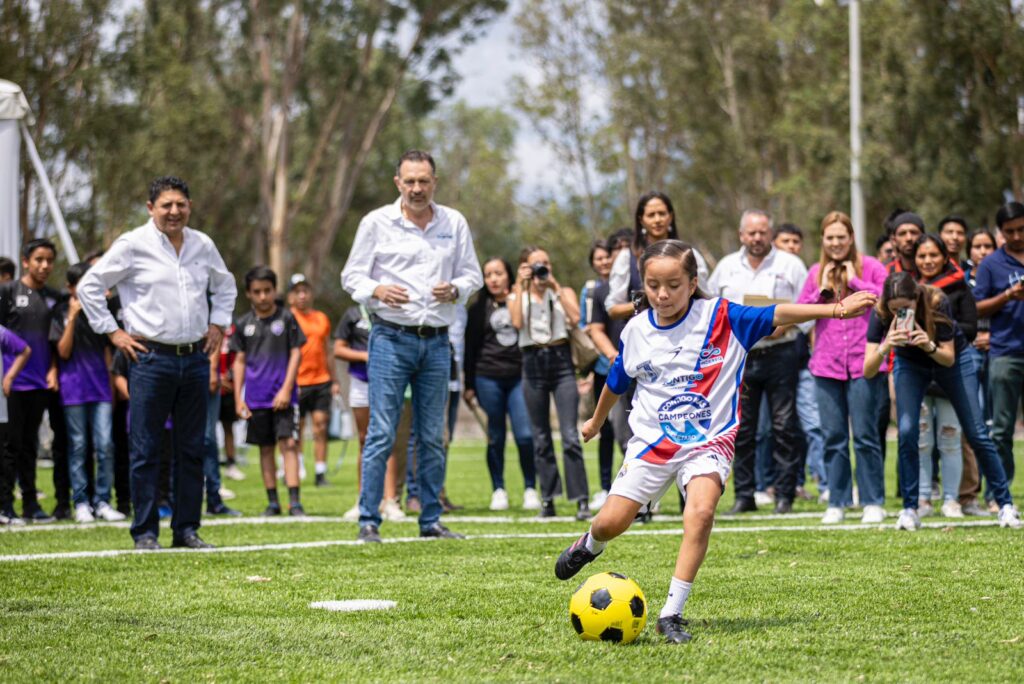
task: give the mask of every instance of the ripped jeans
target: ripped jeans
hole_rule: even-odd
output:
[[[933,466],[931,455],[933,447],[937,446],[940,458],[943,501],[954,501],[958,499],[960,481],[963,473],[963,458],[961,438],[961,425],[951,402],[947,398],[926,396],[921,406],[920,421],[920,434],[918,442],[920,461],[919,499],[923,501],[930,499],[933,476],[932,470]]]

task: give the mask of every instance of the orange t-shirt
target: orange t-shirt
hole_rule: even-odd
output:
[[[301,349],[301,360],[296,381],[300,387],[328,383],[331,379],[327,364],[326,343],[330,336],[330,323],[328,318],[323,312],[312,310],[307,315],[295,308],[291,308],[292,312],[307,340]]]

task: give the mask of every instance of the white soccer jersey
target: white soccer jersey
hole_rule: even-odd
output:
[[[696,449],[717,454],[731,461],[734,454],[734,441],[739,422],[739,390],[747,353],[758,340],[772,332],[775,307],[747,307],[716,298],[692,300],[688,313],[673,325],[665,327],[657,325],[654,311],[650,310],[630,320],[620,336],[620,352],[607,378],[609,390],[619,394],[627,390],[630,378],[636,378],[637,386],[629,422],[634,435],[628,446],[626,459],[638,458],[660,464],[684,458]]]

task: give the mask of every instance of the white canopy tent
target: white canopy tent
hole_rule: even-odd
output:
[[[20,165],[20,145],[23,140],[45,196],[48,209],[69,263],[78,263],[78,255],[67,228],[55,194],[25,122],[34,123],[28,103],[19,85],[0,79],[0,255],[9,257],[19,266],[21,229],[18,214],[18,196]]]

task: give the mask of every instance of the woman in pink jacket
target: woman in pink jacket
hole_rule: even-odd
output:
[[[856,478],[863,510],[862,523],[880,523],[884,521],[884,469],[883,446],[879,441],[877,412],[881,397],[888,391],[885,373],[870,379],[863,377],[863,365],[869,316],[863,315],[854,318],[817,321],[809,370],[815,378],[821,423],[825,438],[824,454],[829,486],[829,506],[822,520],[826,524],[842,522],[846,508],[853,505],[849,441],[851,424],[857,463]],[[810,269],[798,303],[822,303],[838,301],[852,292],[866,290],[880,295],[887,273],[885,267],[873,257],[859,254],[855,244],[852,222],[846,214],[833,210],[821,222],[821,260]]]

